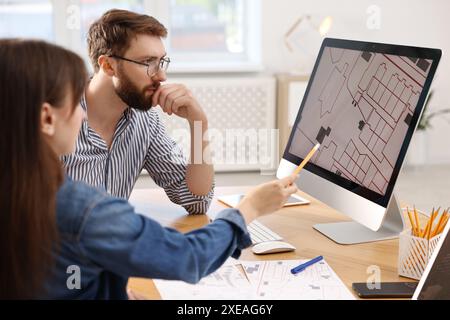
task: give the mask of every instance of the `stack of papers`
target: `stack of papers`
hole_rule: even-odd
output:
[[[259,300],[354,300],[353,295],[327,263],[323,260],[307,268],[294,276],[289,270],[308,260],[251,261],[239,261],[230,258],[224,265],[215,272],[204,278],[198,283],[194,285],[179,281],[153,280],[163,299],[176,300],[209,300],[213,299],[222,300],[230,299]]]

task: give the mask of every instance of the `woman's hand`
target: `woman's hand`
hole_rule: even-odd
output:
[[[298,187],[294,183],[298,175],[291,175],[282,179],[269,182],[258,186],[250,190],[237,206],[237,207],[243,216],[248,225],[253,220],[260,216],[271,213],[281,208],[286,202],[290,195],[298,191]]]

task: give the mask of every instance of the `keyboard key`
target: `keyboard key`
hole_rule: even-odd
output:
[[[255,220],[255,221],[248,225],[248,229],[252,241],[254,245],[255,244],[268,241],[277,241],[282,240],[282,237],[277,234],[261,223]]]

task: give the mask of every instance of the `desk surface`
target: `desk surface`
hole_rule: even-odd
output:
[[[412,281],[411,279],[399,277],[397,273],[398,239],[354,245],[339,245],[312,228],[314,224],[344,221],[350,220],[346,217],[315,199],[299,191],[301,196],[311,200],[311,205],[284,208],[270,215],[257,219],[284,238],[284,241],[289,242],[297,248],[295,252],[282,253],[259,256],[254,255],[249,248],[244,250],[240,258],[244,260],[279,260],[308,259],[322,255],[337,274],[352,292],[351,286],[353,282],[366,282],[372,275],[374,266],[379,268],[382,281]],[[142,189],[133,191],[130,201],[135,205],[137,211],[155,219],[164,225],[173,227],[182,232],[198,228],[208,223],[208,216],[187,216],[182,208],[171,203],[161,189]],[[151,279],[130,278],[128,286],[135,292],[144,296],[149,299],[161,299],[159,294]],[[229,194],[244,193],[250,187],[218,187],[215,191],[216,196]],[[226,207],[215,198],[208,212],[217,212]]]

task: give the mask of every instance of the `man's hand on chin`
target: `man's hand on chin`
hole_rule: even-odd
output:
[[[189,89],[185,86],[181,84],[169,84],[165,85],[162,85],[157,89],[152,98],[152,106],[159,105],[163,111],[169,115],[173,114],[186,119],[192,124],[196,121],[200,121],[203,123],[207,123],[207,118],[205,113],[198,102],[194,97]]]

